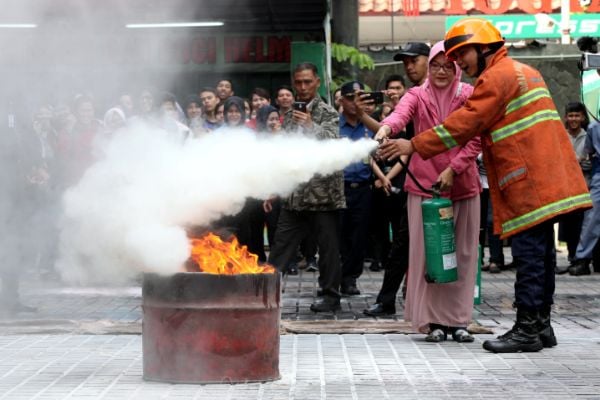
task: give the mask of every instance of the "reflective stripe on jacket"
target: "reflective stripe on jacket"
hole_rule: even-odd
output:
[[[487,171],[494,216],[494,232],[504,238],[527,229],[561,214],[591,207],[591,200],[585,181],[566,132],[547,88],[540,73],[532,67],[515,61],[507,56],[507,52],[503,47],[494,56],[488,66],[477,80],[472,95],[464,106],[453,113],[441,124],[411,139],[415,150],[425,159],[464,143],[481,132],[484,161]]]

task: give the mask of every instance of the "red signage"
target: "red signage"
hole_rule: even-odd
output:
[[[198,37],[171,47],[176,54],[176,58],[185,64],[191,63],[196,64],[215,64],[218,62],[217,57],[218,52],[224,55],[224,63],[228,64],[243,63],[290,63],[291,36],[229,36],[223,37],[223,49],[219,49],[217,37],[213,36]]]
[[[445,0],[441,1],[446,7],[438,1],[430,2],[423,2],[416,0],[390,1],[387,5],[375,0],[360,0],[359,9],[361,15],[369,16],[384,15],[390,15],[392,10],[396,13],[407,16],[414,16],[426,13],[430,14],[461,15],[470,14],[474,12],[490,15],[496,15],[511,12],[522,12],[530,14],[555,12],[560,9],[560,0],[540,0],[536,1],[528,0]],[[600,13],[600,0],[587,0],[591,4],[582,8],[580,0],[570,0],[570,13]]]
[[[193,40],[192,41],[187,53],[188,57],[184,57],[183,62],[186,63],[191,62],[195,64],[216,64],[217,52],[216,37],[200,37]]]
[[[498,0],[494,2],[490,2],[486,0],[474,0],[475,6],[472,8],[485,14],[503,14],[510,10],[513,0]],[[540,0],[537,8],[532,0],[518,0],[518,8],[523,11],[530,14],[543,13],[550,13],[553,11],[552,0]],[[590,5],[584,9],[580,4],[580,0],[570,0],[570,12],[600,12],[600,0],[592,0]],[[466,14],[468,10],[463,7],[463,0],[449,0],[449,6],[444,11],[445,14]],[[491,3],[495,3],[494,7],[490,7]]]
[[[264,37],[260,36],[253,36],[249,37],[224,37],[224,45],[225,63],[290,63],[290,47],[291,39],[289,36],[280,38],[275,36]],[[265,51],[265,41],[267,46]]]

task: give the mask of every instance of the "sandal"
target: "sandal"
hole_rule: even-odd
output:
[[[432,342],[436,343],[444,341],[447,339],[447,335],[445,331],[441,329],[437,328],[435,329],[434,329],[425,337],[425,341],[428,342]]]
[[[457,329],[453,331],[452,336],[453,340],[459,343],[469,343],[474,341],[474,338],[466,329],[462,328],[457,328]]]

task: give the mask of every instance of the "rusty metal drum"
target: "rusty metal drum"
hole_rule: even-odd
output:
[[[228,275],[217,275],[198,272],[183,272],[168,276],[144,274],[142,295],[143,319],[143,377],[147,380],[180,383],[238,383],[277,380],[279,376],[280,275],[276,273]]]

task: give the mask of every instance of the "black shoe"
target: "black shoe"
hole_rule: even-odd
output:
[[[544,346],[539,336],[540,332],[542,331],[538,313],[521,310],[517,310],[517,321],[512,329],[503,335],[494,340],[486,340],[483,344],[483,349],[496,353],[536,352],[542,350]]]
[[[329,296],[326,296],[318,300],[310,306],[310,310],[314,312],[334,312],[341,309],[340,301],[338,298],[334,298]]]
[[[342,286],[341,288],[341,292],[343,295],[352,296],[359,295],[361,294],[360,290],[355,286],[357,285],[349,285],[347,286]]]
[[[498,265],[501,271],[510,270],[510,269],[514,269],[516,266],[513,260],[512,262],[508,263],[509,264],[498,263]]]
[[[497,264],[493,262],[491,262],[488,269],[489,273],[501,273],[502,269],[501,271],[500,265]]]
[[[309,261],[306,266],[305,271],[308,272],[318,272],[319,270],[319,269],[315,261]]]
[[[560,275],[561,275],[565,274],[569,272],[570,266],[565,266],[561,267],[557,266],[555,268],[555,274]]]
[[[570,275],[575,276],[590,275],[591,271],[589,266],[590,262],[589,260],[581,259],[582,260],[577,260],[570,266],[568,270]]]
[[[384,306],[384,305],[380,303],[376,303],[369,307],[370,308],[364,310],[363,313],[364,314],[369,316],[376,317],[388,315],[392,315],[396,314],[396,311],[394,306]]]
[[[373,261],[368,268],[369,268],[370,271],[377,272],[381,271],[384,269],[380,262],[378,261]]]

